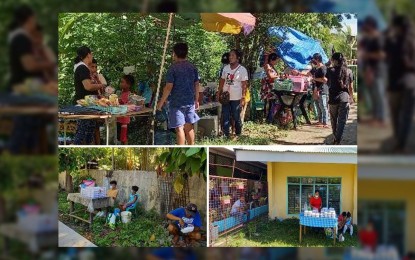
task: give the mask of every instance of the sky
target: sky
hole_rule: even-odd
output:
[[[357,19],[354,17],[350,18],[352,19],[344,19],[342,22],[344,30],[346,30],[347,26],[350,26],[352,31],[352,35],[356,36],[357,34]]]

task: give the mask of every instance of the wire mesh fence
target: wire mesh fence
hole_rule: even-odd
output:
[[[255,218],[268,212],[268,188],[266,182],[237,178],[214,176],[209,176],[209,214],[211,241],[216,240],[219,236],[241,227],[246,223]]]
[[[174,177],[175,177],[173,173],[165,173],[158,170],[158,183],[160,195],[160,211],[162,216],[164,216],[171,211],[177,208],[181,207],[185,207],[189,202],[189,183],[187,179],[185,180],[183,190],[179,193],[175,192],[174,187]]]

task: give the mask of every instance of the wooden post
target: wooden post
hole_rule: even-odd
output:
[[[300,225],[300,231],[299,240],[301,244],[302,241],[302,226],[300,223],[299,227]]]
[[[304,235],[306,235],[306,226],[304,226]]]
[[[337,231],[337,228],[334,228],[333,244],[334,246],[336,242]]]
[[[168,45],[169,38],[171,26],[174,15],[174,13],[170,13],[169,16],[169,20],[164,44],[162,60],[161,62],[158,80],[157,88],[153,106],[153,110],[152,117],[151,127],[150,131],[152,135],[152,143],[154,146],[155,138],[155,118],[157,107],[158,100],[160,91],[162,76],[165,61],[166,53],[166,52]]]
[[[91,211],[89,214],[89,225],[90,229],[92,229],[93,219],[93,214]]]
[[[234,176],[235,162],[235,159],[233,160],[232,173],[232,179]]]
[[[74,210],[74,202],[72,201],[70,201],[70,207],[69,212],[70,210],[69,214],[72,215],[72,213]],[[71,216],[70,218],[71,222],[73,219]]]

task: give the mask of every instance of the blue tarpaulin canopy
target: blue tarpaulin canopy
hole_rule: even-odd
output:
[[[275,46],[277,53],[286,64],[292,68],[300,70],[304,70],[309,63],[313,54],[317,53],[321,54],[323,59],[323,63],[327,63],[329,60],[326,54],[319,41],[316,40],[308,36],[301,32],[289,27],[270,27],[268,30],[268,35],[272,37],[276,37],[282,41],[277,42]]]

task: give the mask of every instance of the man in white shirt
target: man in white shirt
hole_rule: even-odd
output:
[[[239,222],[242,223],[243,221],[243,215],[248,213],[245,211],[246,205],[245,198],[242,194],[239,199],[240,200],[235,201],[235,202],[232,206],[231,210],[230,215],[236,217]]]

